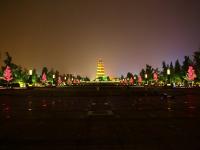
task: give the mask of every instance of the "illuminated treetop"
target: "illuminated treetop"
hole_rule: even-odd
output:
[[[138,79],[138,83],[141,84],[142,82],[142,78],[139,74]]]
[[[8,83],[9,82],[13,79],[12,74],[12,73],[11,69],[8,65],[4,71],[4,81],[5,79]]]
[[[153,77],[154,81],[157,81],[158,79],[158,74],[155,72],[154,71]]]
[[[192,81],[196,78],[196,74],[195,71],[192,66],[189,66],[187,75],[187,79],[190,81]]]
[[[47,80],[47,78],[45,72],[42,74],[42,82],[46,82]]]
[[[129,82],[132,86],[134,83],[134,81],[132,77],[131,77],[129,81]]]
[[[58,78],[58,85],[62,84],[62,80],[60,76]]]

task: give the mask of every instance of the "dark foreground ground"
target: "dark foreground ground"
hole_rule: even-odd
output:
[[[35,150],[54,149],[59,150],[63,149],[72,150],[85,150],[89,149],[96,150],[110,150],[114,149],[119,150],[192,150],[200,150],[200,89],[157,89],[110,87],[87,87],[83,88],[47,89],[17,90],[0,90],[0,150],[13,149],[17,149],[21,150],[26,149]]]

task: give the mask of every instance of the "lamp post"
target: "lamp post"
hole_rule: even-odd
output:
[[[32,86],[32,82],[33,84],[32,79],[32,72],[33,72],[30,68],[29,73],[28,86]]]
[[[145,75],[146,85],[148,85],[148,80],[147,79],[148,77],[147,72]]]
[[[30,68],[29,72],[29,75],[32,76],[32,70]]]
[[[64,85],[66,85],[67,79],[66,75],[65,77],[64,75]]]
[[[55,74],[53,74],[52,78],[53,76],[53,86],[55,86]]]
[[[168,79],[167,85],[170,86],[171,84],[170,80],[170,76],[171,72],[169,68],[167,70],[167,79],[168,77],[167,81]]]
[[[134,85],[136,85],[136,76],[134,76]]]
[[[136,76],[134,76],[134,80],[136,80]]]

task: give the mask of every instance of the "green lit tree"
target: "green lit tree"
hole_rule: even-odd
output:
[[[23,70],[21,66],[17,66],[14,70],[13,68],[13,75],[15,79],[15,82],[25,82],[24,77],[25,76]]]
[[[145,73],[146,73],[144,69],[143,68],[140,72],[140,76],[142,77],[143,80],[145,77]]]
[[[58,70],[56,70],[55,73],[55,84],[58,85],[58,81],[57,83],[58,80],[58,76],[59,78],[60,74]],[[74,77],[71,78],[76,79]]]
[[[76,78],[77,78],[79,81],[83,78],[79,75],[78,74]]]
[[[53,75],[55,75],[55,72],[53,68],[47,73],[47,77],[48,81],[51,81],[49,82],[53,83]]]
[[[25,83],[28,83],[29,76],[28,73],[29,73],[27,69],[25,69],[21,71],[21,81]]]
[[[134,82],[136,84],[138,84],[138,75],[136,74],[134,74],[134,78],[133,76]]]
[[[3,72],[0,68],[0,77],[4,76],[3,75]]]
[[[85,79],[85,81],[90,81],[89,77],[86,76]]]
[[[152,81],[153,79],[153,75],[154,69],[152,68],[153,67],[147,64],[146,65],[146,71],[145,71],[147,75],[148,79],[146,80]]]
[[[133,74],[130,72],[128,72],[126,78],[130,79],[133,78]]]
[[[180,64],[178,58],[175,62],[174,73],[174,79],[175,83],[181,83],[182,82],[181,73],[181,68],[182,68]]]
[[[175,81],[174,77],[175,79],[175,70],[172,62],[170,62],[170,68],[169,66],[170,72],[171,81],[174,82]]]
[[[162,64],[162,72],[161,73],[162,77],[161,77],[164,82],[167,80],[167,70],[168,68],[165,61],[163,61]]]
[[[124,78],[124,76],[122,74],[120,78],[122,81]]]
[[[98,77],[99,81],[103,81],[103,77]]]
[[[107,76],[107,81],[111,81],[109,76]]]
[[[180,77],[181,70],[181,66],[178,59],[177,59],[175,63],[175,69],[174,67],[175,75],[179,75]]]
[[[34,83],[39,82],[40,78],[39,80],[36,70],[37,69],[33,69],[32,74],[32,82]]]

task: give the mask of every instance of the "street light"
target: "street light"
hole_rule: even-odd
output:
[[[29,73],[30,77],[32,74],[32,70],[30,68]]]
[[[169,74],[171,73],[169,67],[167,70],[167,75],[171,75]]]
[[[136,82],[135,82],[137,78],[136,77],[134,74],[134,85],[136,85]]]
[[[52,85],[55,86],[55,74],[53,74],[52,78],[53,76],[53,80]]]
[[[148,75],[146,73],[145,75],[145,79],[147,79]]]
[[[32,79],[32,72],[33,72],[30,68],[29,73],[28,86],[32,86],[32,82],[33,84]]]
[[[167,85],[170,86],[171,84],[170,80],[170,76],[171,72],[169,68],[167,70],[168,81]]]
[[[148,79],[147,81],[148,76],[146,72],[145,77],[146,81],[146,85],[148,85]]]

